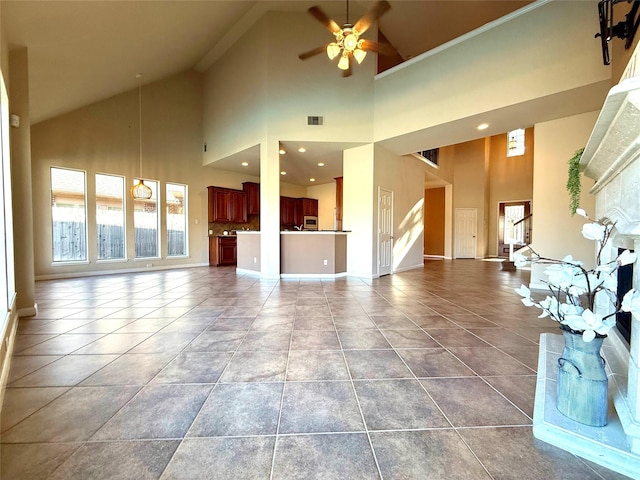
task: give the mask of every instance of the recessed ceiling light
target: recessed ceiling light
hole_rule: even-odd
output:
[[[314,182],[317,180],[314,178],[310,178],[309,180],[310,182]]]
[[[302,147],[299,147],[298,150],[298,152],[303,153],[307,152],[306,151],[306,148]]]
[[[249,165],[249,163],[245,161],[246,162],[242,162],[241,165],[245,167]]]
[[[279,152],[280,155],[282,155],[286,154],[286,151],[284,149],[280,149]]]
[[[288,173],[285,171],[281,171],[280,174],[284,176],[285,175]]]
[[[320,167],[326,166],[325,165],[325,163],[321,162],[320,162],[316,165]]]
[[[487,123],[482,123],[477,126],[478,131],[479,130],[484,130],[488,128],[489,126],[489,124]]]

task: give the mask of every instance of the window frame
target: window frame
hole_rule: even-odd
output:
[[[52,265],[71,265],[86,264],[90,263],[89,259],[88,236],[88,218],[87,195],[87,174],[86,170],[71,168],[67,167],[51,166],[50,169],[49,181],[50,185],[50,202],[51,224],[51,253]],[[75,172],[79,172],[83,174],[83,187],[84,221],[84,241],[85,245],[84,252],[85,259],[69,260],[55,260],[54,231],[53,197],[54,193],[53,188],[53,170],[62,170]]]
[[[162,259],[161,250],[162,246],[161,241],[161,231],[162,227],[160,186],[160,181],[144,178],[142,178],[146,185],[150,187],[155,194],[156,214],[156,249],[155,256],[138,256],[136,250],[136,209],[135,211],[136,202],[143,202],[147,200],[138,200],[132,199],[133,213],[133,225],[134,245],[134,249],[133,253],[134,257],[134,261],[139,261],[157,260]],[[136,185],[142,177],[134,177],[131,186]],[[155,184],[155,189],[151,187],[151,183]]]
[[[127,235],[128,231],[127,226],[127,218],[126,211],[127,207],[126,196],[126,179],[125,175],[97,172],[94,175],[95,200],[96,216],[95,226],[96,254],[96,263],[112,263],[125,262],[128,260],[127,241]],[[122,217],[123,257],[115,258],[100,258],[99,234],[98,229],[98,190],[97,183],[98,176],[103,176],[120,178],[122,182]]]
[[[166,229],[167,251],[167,258],[185,258],[189,256],[189,231],[188,224],[189,226],[188,217],[188,185],[172,182],[165,182],[165,221]],[[184,253],[179,255],[171,255],[169,252],[170,247],[169,232],[169,202],[168,204],[169,196],[168,191],[170,186],[182,187],[184,193],[183,200],[183,213],[182,215],[184,219],[184,236],[183,241]]]

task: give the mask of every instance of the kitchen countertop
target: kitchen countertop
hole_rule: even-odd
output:
[[[295,230],[291,231],[282,231],[279,233],[284,234],[343,234],[350,233],[350,231],[343,230],[337,231],[339,230],[306,230],[298,231]]]

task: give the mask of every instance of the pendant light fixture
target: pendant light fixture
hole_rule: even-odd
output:
[[[134,200],[146,200],[151,198],[153,193],[150,187],[144,184],[142,177],[142,108],[141,85],[139,85],[138,90],[139,121],[139,153],[140,175],[138,183],[132,186],[130,191],[131,195]],[[136,78],[141,78],[143,74],[137,74]]]

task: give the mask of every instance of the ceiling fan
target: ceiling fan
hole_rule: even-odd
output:
[[[347,0],[347,8],[346,23],[340,28],[337,23],[333,20],[318,6],[314,6],[308,9],[309,13],[329,30],[335,36],[335,40],[327,44],[299,55],[300,60],[304,60],[325,52],[331,60],[339,56],[338,66],[342,71],[342,77],[349,77],[352,73],[352,58],[359,63],[363,61],[368,51],[386,55],[394,54],[395,50],[390,45],[378,43],[361,37],[370,27],[374,22],[390,9],[390,4],[385,0],[381,0],[375,3],[367,13],[354,24],[349,24],[349,4]]]

